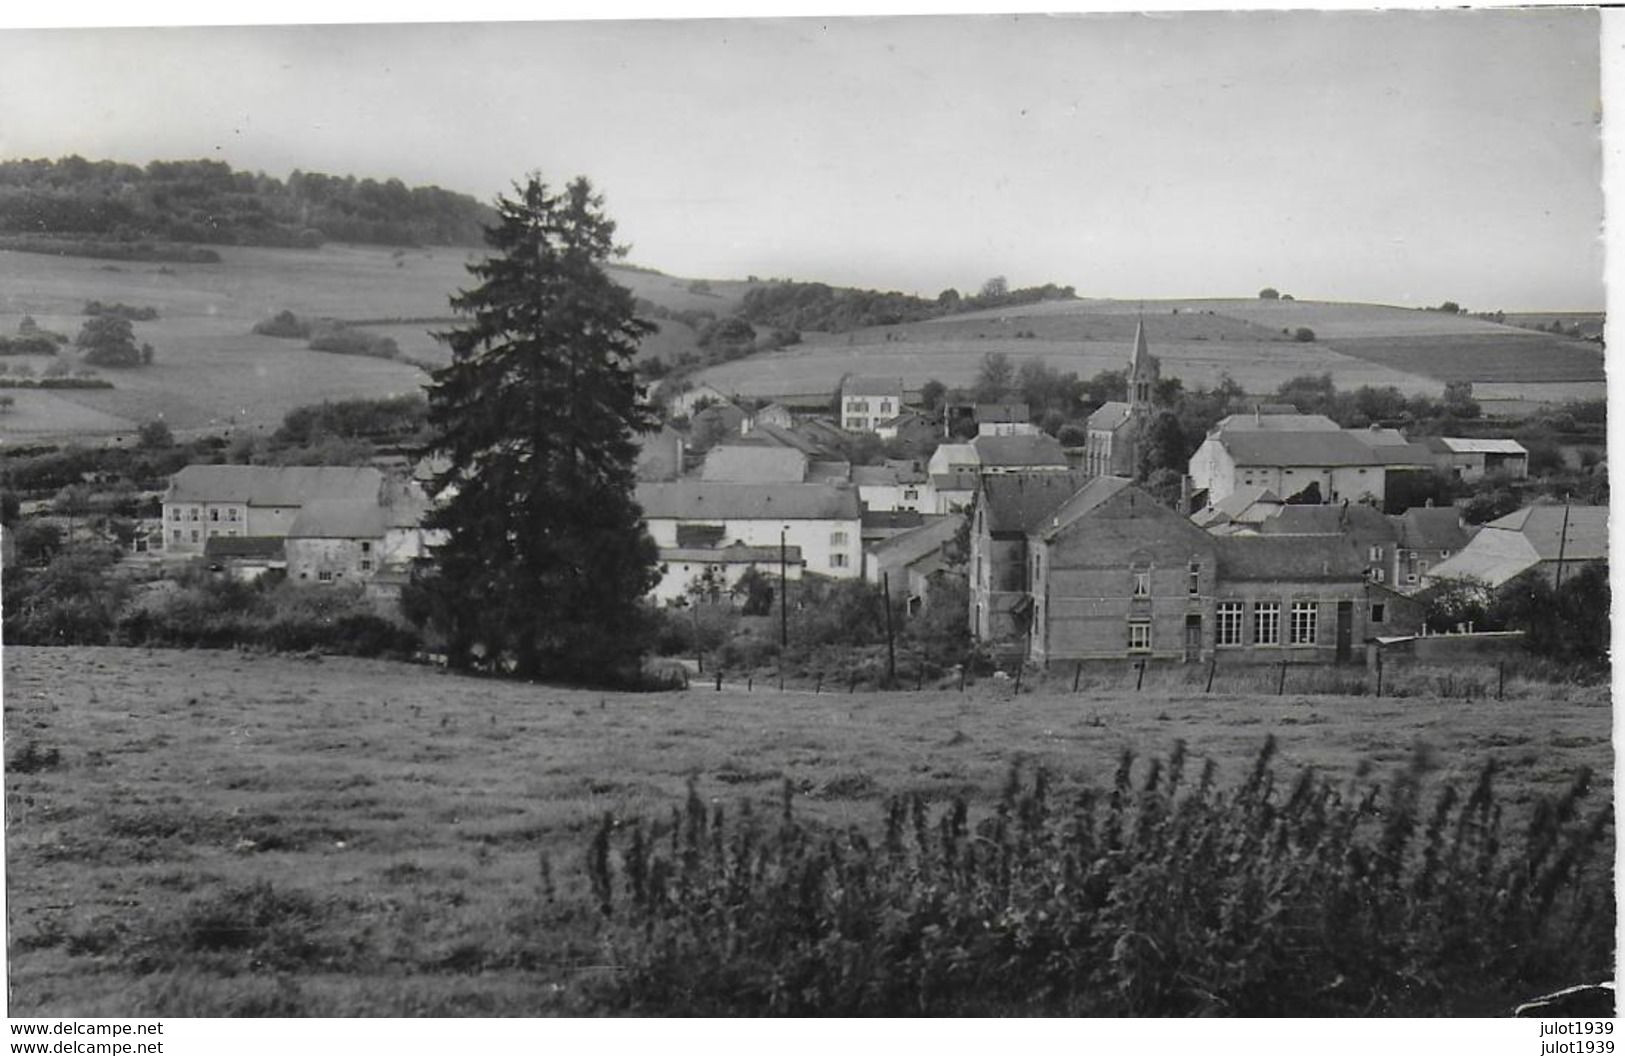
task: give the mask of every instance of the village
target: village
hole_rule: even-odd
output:
[[[703,384],[665,389],[660,430],[641,436],[635,496],[658,552],[660,577],[648,600],[667,611],[719,606],[773,615],[809,581],[864,581],[911,618],[934,606],[960,606],[969,643],[1001,668],[1087,662],[1379,664],[1378,652],[1407,657],[1421,648],[1432,663],[1458,655],[1517,654],[1520,634],[1430,622],[1419,592],[1453,581],[1493,590],[1534,568],[1556,586],[1589,565],[1607,566],[1606,507],[1563,503],[1536,504],[1474,526],[1456,505],[1393,507],[1406,477],[1441,475],[1470,484],[1520,480],[1528,476],[1528,452],[1513,438],[1407,436],[1392,427],[1342,428],[1328,417],[1262,398],[1218,421],[1193,454],[1172,498],[1135,481],[1138,451],[1163,378],[1141,323],[1123,357],[1127,400],[1105,402],[1088,416],[1086,443],[1068,448],[1033,422],[1023,402],[923,405],[907,379],[848,375],[835,408],[752,404]],[[428,464],[397,458],[356,466],[187,465],[170,479],[157,520],[144,522],[130,539],[131,559],[150,571],[198,567],[217,577],[252,583],[266,576],[308,588],[356,587],[388,618],[399,619],[401,593],[445,534],[426,527]],[[869,465],[851,461],[857,440],[869,440]]]

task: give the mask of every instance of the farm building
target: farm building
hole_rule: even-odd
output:
[[[848,485],[786,483],[764,484],[717,483],[687,480],[669,483],[638,484],[635,495],[655,544],[663,550],[699,547],[718,551],[736,543],[751,547],[795,546],[801,552],[805,571],[841,578],[857,578],[861,573],[861,510],[857,490]]]
[[[768,575],[776,582],[782,574],[787,581],[800,581],[804,565],[800,547],[756,546],[735,543],[724,547],[661,547],[659,553],[661,578],[649,596],[661,604],[669,604],[698,594],[714,601],[726,596],[736,597],[741,579],[752,570]]]
[[[1029,435],[982,435],[974,439],[970,445],[976,453],[979,472],[985,474],[1019,473],[1037,471],[1064,471],[1070,467],[1065,453],[1058,440],[1046,434],[1038,433]]]
[[[1207,437],[1189,462],[1190,476],[1196,490],[1206,490],[1209,505],[1224,499],[1239,488],[1253,486],[1264,487],[1289,500],[1314,486],[1321,502],[1355,501],[1381,503],[1385,496],[1386,458],[1381,452],[1340,429],[1312,431],[1216,430]]]
[[[210,568],[239,581],[250,582],[273,570],[285,570],[287,566],[285,539],[269,537],[239,537],[215,536],[205,540],[203,556]]]
[[[163,498],[166,554],[173,556],[202,556],[208,537],[256,537],[285,538],[304,506],[313,501],[339,499],[369,499],[375,503],[381,502],[384,479],[381,471],[368,467],[282,467],[227,465],[191,465],[174,475]]]
[[[1024,518],[1000,514],[998,497],[980,492],[972,530],[971,621],[976,637],[1039,662],[1140,657],[1190,661],[1229,656],[1239,661],[1348,662],[1364,656],[1355,646],[1378,634],[1409,633],[1421,616],[1418,608],[1404,597],[1367,579],[1369,550],[1340,535],[1214,535],[1204,531],[1122,477],[1096,477],[1056,505],[1031,503]]]
[[[1528,476],[1528,451],[1518,441],[1511,439],[1491,439],[1432,437],[1426,442],[1439,468],[1464,481],[1476,481],[1488,476],[1502,476],[1519,480]]]
[[[778,402],[772,402],[757,410],[752,417],[752,429],[762,425],[770,425],[787,430],[794,425],[794,420],[791,410]]]
[[[1033,435],[1040,432],[1039,427],[1030,421],[1029,408],[1026,403],[987,403],[975,405],[974,411],[978,436],[1000,436]]]
[[[804,452],[794,447],[760,444],[726,443],[713,447],[706,455],[702,471],[702,479],[709,482],[762,484],[775,483],[802,483],[806,478],[808,459]]]
[[[899,415],[903,409],[903,381],[896,377],[875,378],[849,375],[842,380],[840,425],[849,432],[873,432],[883,423]]]
[[[1460,551],[1419,574],[1424,583],[1465,578],[1496,588],[1532,568],[1554,583],[1590,565],[1608,564],[1608,506],[1542,505],[1530,506],[1485,524]]]
[[[686,417],[692,420],[695,414],[709,404],[732,403],[731,396],[708,384],[701,383],[671,397],[668,402],[669,412],[673,417]]]
[[[1135,472],[1137,456],[1135,442],[1141,423],[1153,413],[1156,387],[1160,379],[1160,361],[1148,351],[1142,322],[1137,325],[1127,369],[1128,402],[1107,401],[1094,411],[1087,420],[1083,468],[1092,475],[1128,476]]]
[[[936,576],[963,575],[963,567],[956,572],[946,551],[965,523],[962,515],[931,517],[918,527],[866,547],[864,575],[867,581],[877,586],[888,586],[892,599],[904,601],[910,613],[919,612],[928,602],[931,583]]]
[[[881,466],[852,466],[852,482],[857,487],[864,510],[874,512],[899,511],[923,511],[926,505],[928,476],[918,463],[907,460],[888,460]]]

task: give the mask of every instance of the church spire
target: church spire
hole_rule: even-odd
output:
[[[1155,387],[1160,378],[1160,364],[1156,357],[1149,353],[1144,328],[1143,315],[1137,323],[1133,349],[1130,356],[1127,376],[1130,410],[1132,414],[1143,414],[1152,410]]]

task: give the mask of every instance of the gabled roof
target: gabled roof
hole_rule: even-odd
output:
[[[1338,424],[1324,414],[1299,414],[1294,407],[1291,413],[1265,413],[1261,407],[1258,412],[1231,414],[1220,420],[1210,433],[1222,435],[1233,432],[1340,432]]]
[[[694,413],[691,419],[691,425],[698,425],[702,420],[713,419],[720,421],[729,432],[738,433],[741,425],[749,416],[740,408],[733,403],[725,401],[711,404]]]
[[[800,449],[782,446],[724,444],[714,447],[707,453],[702,471],[702,480],[714,482],[755,483],[801,483],[805,477],[807,457]]]
[[[644,483],[636,486],[635,497],[647,518],[702,520],[859,520],[861,511],[856,489],[826,484],[756,484],[722,483],[685,480],[668,483]]]
[[[964,522],[963,516],[948,515],[929,518],[921,525],[874,544],[868,549],[877,562],[886,565],[907,565],[936,552],[954,537]]]
[[[1433,468],[1437,461],[1433,452],[1426,443],[1420,442],[1401,444],[1372,446],[1373,452],[1380,456],[1384,465],[1391,468],[1417,467],[1422,468]]]
[[[362,539],[379,539],[385,534],[386,522],[384,509],[375,500],[359,499],[317,499],[306,504],[292,522],[288,532],[288,538]]]
[[[1276,513],[1259,524],[1258,532],[1268,535],[1342,535],[1357,536],[1364,542],[1370,540],[1393,541],[1398,538],[1398,527],[1378,509],[1364,504],[1337,505],[1282,505]]]
[[[1379,466],[1386,465],[1385,455],[1338,429],[1329,432],[1319,431],[1276,432],[1251,430],[1222,432],[1217,438],[1237,466],[1296,467]]]
[[[1541,557],[1528,539],[1517,531],[1492,529],[1486,527],[1477,534],[1467,546],[1431,568],[1425,575],[1428,581],[1456,579],[1476,581],[1495,588],[1540,563]]]
[[[1137,372],[1136,368],[1142,363],[1159,364],[1158,359],[1149,353],[1142,320],[1137,322],[1133,348],[1129,360],[1129,373],[1132,377]]]
[[[1567,506],[1565,532],[1565,506],[1554,504],[1530,506],[1488,523],[1480,533],[1481,538],[1489,529],[1514,531],[1527,539],[1541,560],[1557,560],[1561,552],[1563,560],[1606,560],[1608,556],[1608,506]]]
[[[284,539],[280,537],[246,536],[240,537],[215,536],[205,539],[204,554],[206,558],[223,560],[234,559],[277,561],[285,560],[285,548]]]
[[[817,456],[825,453],[825,445],[800,434],[792,429],[765,422],[757,421],[743,439],[749,439],[761,443],[798,449],[810,456]]]
[[[264,507],[301,506],[317,498],[365,498],[377,502],[383,477],[378,469],[369,467],[325,466],[289,466],[192,465],[184,468],[173,477],[165,496],[165,502],[230,502]]]
[[[980,476],[974,471],[961,470],[955,472],[936,474],[931,474],[930,479],[933,487],[937,492],[960,491],[975,491]]]
[[[1086,423],[1086,428],[1092,430],[1114,430],[1130,417],[1132,407],[1129,403],[1118,401],[1107,401],[1090,414]]]
[[[915,529],[925,523],[924,515],[916,511],[895,510],[891,511],[873,511],[865,510],[861,517],[862,526],[865,532],[876,531],[900,532]]]
[[[978,423],[1025,423],[1029,421],[1029,408],[1027,403],[980,403],[975,406],[975,415]]]
[[[1408,445],[1409,441],[1399,430],[1372,425],[1364,429],[1352,429],[1346,430],[1350,435],[1373,447],[1379,448]]]
[[[1363,580],[1366,567],[1365,554],[1362,547],[1352,539],[1336,535],[1224,535],[1213,537],[1218,559],[1221,580],[1320,581],[1355,582]]]
[[[842,380],[841,390],[843,397],[864,396],[891,397],[901,400],[903,392],[903,384],[900,377],[882,377],[848,376]]]
[[[1134,486],[1129,478],[1110,476],[1097,476],[1090,480],[1055,511],[1044,534],[1045,538],[1049,538],[1072,523],[1105,503],[1126,489]]]
[[[984,466],[1068,466],[1064,451],[1057,439],[1046,434],[1039,433],[1035,435],[993,436],[980,436],[971,442]]]
[[[1407,549],[1460,551],[1469,541],[1472,535],[1461,522],[1459,511],[1453,506],[1439,507],[1413,507],[1392,518],[1399,530],[1398,545]]]
[[[1191,516],[1194,522],[1204,527],[1217,524],[1225,524],[1240,518],[1256,505],[1268,507],[1279,507],[1283,502],[1271,489],[1262,485],[1242,485],[1219,501]]]
[[[1029,534],[1047,523],[1061,506],[1081,489],[1089,479],[1084,471],[1069,470],[988,475],[982,478],[977,503],[985,512],[988,530],[994,534]]]
[[[1438,437],[1437,442],[1448,451],[1459,454],[1478,453],[1527,456],[1528,452],[1518,441],[1511,439],[1493,439]]]

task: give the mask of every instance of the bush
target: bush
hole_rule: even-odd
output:
[[[145,352],[135,344],[130,320],[115,314],[92,315],[83,325],[74,343],[84,350],[84,362],[95,366],[118,367],[134,367],[150,361],[150,352]]]
[[[1489,765],[1463,798],[1452,785],[1424,797],[1428,764],[1421,752],[1383,788],[1359,778],[1341,787],[1308,771],[1277,787],[1271,738],[1239,788],[1219,790],[1211,761],[1191,780],[1183,744],[1136,775],[1133,756],[1125,751],[1113,785],[1056,797],[1042,770],[1026,781],[1015,770],[993,812],[973,826],[963,799],[932,816],[920,796],[891,800],[880,832],[829,831],[796,818],[787,782],[778,824],[764,825],[748,807],[729,825],[720,806],[708,811],[692,784],[687,805],[662,824],[629,823],[621,835],[608,815],[588,849],[587,871],[619,972],[603,986],[613,1009],[641,1014],[738,1015],[1350,1015],[1483,1014],[1488,1005],[1611,971],[1614,933],[1608,803],[1581,819],[1588,778],[1583,772],[1561,798],[1541,801],[1522,839],[1503,832]]]
[[[122,303],[104,304],[93,299],[85,304],[83,314],[89,316],[111,315],[131,321],[148,321],[155,320],[159,317],[157,309],[151,306],[137,307],[126,305]]]
[[[343,354],[392,359],[399,355],[399,348],[394,339],[377,335],[358,329],[330,323],[318,329],[311,336],[308,347],[313,350]]]
[[[1316,335],[1312,329],[1305,327],[1301,327],[1294,330],[1293,337],[1295,341],[1307,343],[1313,343],[1316,339]]]
[[[283,310],[268,319],[260,321],[253,326],[252,332],[256,334],[281,338],[307,339],[311,336],[313,325],[309,320],[303,319],[288,310]]]
[[[50,337],[36,333],[15,337],[0,336],[0,356],[32,355],[39,356],[54,356],[58,354],[58,343]]]

